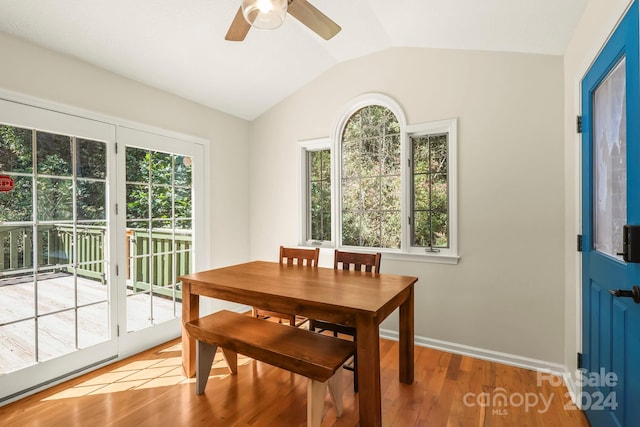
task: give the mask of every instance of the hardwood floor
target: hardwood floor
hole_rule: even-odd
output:
[[[16,426],[118,426],[153,427],[162,425],[175,426],[236,426],[241,427],[306,426],[306,378],[239,356],[238,376],[229,375],[219,350],[204,395],[195,396],[194,379],[187,379],[182,375],[180,343],[176,340],[0,408],[0,423],[3,427]],[[420,347],[415,348],[416,367],[414,385],[399,384],[397,368],[398,343],[381,339],[381,370],[383,426],[476,427],[490,426],[547,427],[589,427],[581,410],[563,408],[570,405],[565,386],[558,386],[559,380],[536,372]],[[344,396],[345,409],[342,418],[337,418],[328,396],[325,401],[325,415],[321,426],[358,426],[357,395],[353,394],[352,375],[345,371]]]

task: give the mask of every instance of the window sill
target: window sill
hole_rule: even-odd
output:
[[[393,251],[387,251],[378,249],[360,248],[347,248],[337,248],[344,251],[365,252],[381,252],[383,255],[383,260],[414,262],[421,262],[455,265],[459,264],[460,256],[455,255],[433,254],[427,253],[423,254],[415,253],[408,253]],[[324,255],[333,257],[335,247],[326,245],[324,246],[314,246],[302,244],[298,247],[305,248],[313,248],[320,247],[321,255]]]

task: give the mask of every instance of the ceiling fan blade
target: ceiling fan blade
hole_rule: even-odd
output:
[[[242,12],[242,8],[240,7],[237,12],[231,25],[225,37],[225,40],[232,41],[243,41],[251,27],[249,23],[245,19]]]
[[[338,33],[341,29],[341,27],[317,9],[306,0],[289,0],[288,8],[288,12],[294,17],[313,31],[322,37],[326,40],[330,39]]]

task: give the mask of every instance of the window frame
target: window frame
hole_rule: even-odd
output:
[[[408,247],[408,253],[423,256],[433,260],[448,263],[455,263],[459,260],[458,251],[457,225],[458,221],[457,208],[457,119],[442,120],[406,126],[404,134],[406,135],[408,152],[404,163],[408,164],[412,157],[412,150],[410,150],[411,137],[441,134],[445,133],[448,135],[447,154],[448,167],[447,171],[448,193],[449,210],[448,214],[449,232],[449,248],[438,248],[440,252],[432,252],[424,247],[412,246],[411,241],[411,225],[407,224],[407,229],[403,229]],[[406,178],[406,200],[406,212],[411,216],[413,209],[413,195],[411,189],[412,171],[408,170]]]
[[[298,142],[300,150],[299,164],[300,168],[299,176],[301,177],[300,182],[299,194],[300,206],[300,228],[299,233],[301,246],[309,247],[332,248],[336,247],[335,233],[336,229],[335,206],[335,192],[336,188],[334,179],[336,175],[331,138],[327,137],[309,140],[301,141]],[[308,153],[316,151],[322,151],[328,149],[330,153],[331,203],[331,240],[327,241],[321,241],[310,238],[310,227],[311,223],[309,206],[310,200],[310,174],[308,158]]]
[[[453,264],[457,264],[460,258],[458,254],[457,171],[457,118],[414,124],[407,124],[405,115],[400,105],[391,97],[378,93],[369,93],[354,98],[340,111],[332,128],[331,137],[308,140],[298,142],[300,149],[300,229],[299,233],[301,246],[311,246],[325,248],[336,248],[367,252],[379,251],[385,253],[385,259]],[[401,192],[401,245],[399,249],[347,246],[341,246],[342,236],[342,134],[345,126],[354,113],[369,105],[379,105],[389,109],[396,117],[400,126]],[[447,159],[448,165],[449,232],[449,248],[439,248],[439,252],[432,252],[423,247],[412,246],[411,238],[412,228],[409,217],[413,215],[412,169],[409,165],[412,157],[411,137],[448,133]],[[306,158],[308,151],[329,149],[331,156],[331,202],[332,216],[331,220],[332,240],[318,242],[307,238],[309,211],[307,204],[309,199],[308,193],[309,173]]]

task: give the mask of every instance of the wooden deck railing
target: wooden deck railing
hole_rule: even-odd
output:
[[[171,296],[173,286],[178,287],[177,278],[182,275],[190,273],[192,236],[190,230],[176,230],[174,235],[171,230],[149,230],[128,229],[126,234],[127,272],[127,285],[134,292],[147,291],[151,285],[155,293]],[[105,284],[105,227],[76,225],[77,241],[76,263],[74,263],[73,230],[71,226],[47,225],[38,227],[38,267],[59,267],[58,271],[72,273],[76,264],[77,275],[99,280]],[[17,226],[0,230],[0,273],[12,273],[27,272],[34,268],[33,251],[33,228],[29,226]],[[182,298],[179,287],[177,298]]]

